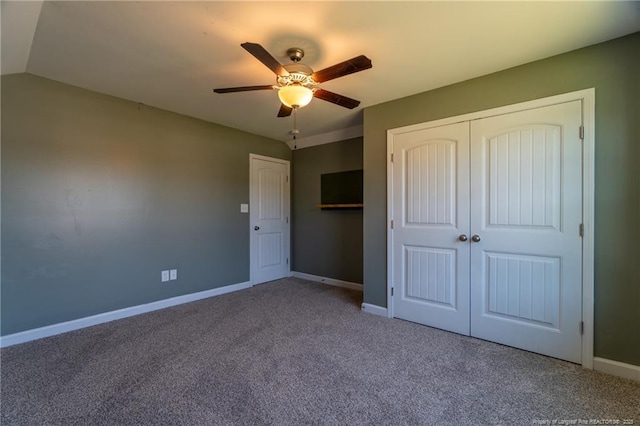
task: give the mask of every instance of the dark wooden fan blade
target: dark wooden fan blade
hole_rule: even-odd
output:
[[[361,55],[314,73],[312,77],[316,82],[320,83],[357,72],[372,68],[372,63],[370,59],[363,55]]]
[[[288,72],[279,61],[274,58],[270,53],[259,44],[247,42],[241,44],[241,46],[266,66],[273,71],[276,75],[281,76],[287,76],[290,74]]]
[[[215,94],[216,93],[228,93],[248,91],[263,90],[272,90],[274,89],[273,85],[263,85],[259,86],[248,86],[240,87],[222,88],[214,89]]]
[[[314,97],[336,104],[349,109],[352,109],[356,107],[360,104],[360,101],[322,89],[317,89],[314,93]]]
[[[281,104],[280,109],[277,116],[280,117],[287,117],[291,115],[293,109],[283,104]]]

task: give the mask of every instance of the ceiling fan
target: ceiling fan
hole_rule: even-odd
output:
[[[247,42],[240,45],[246,50],[276,74],[276,85],[249,86],[213,89],[215,93],[228,93],[261,90],[278,90],[278,95],[282,104],[278,113],[278,117],[287,117],[294,111],[307,105],[313,97],[350,109],[357,107],[360,101],[322,89],[317,85],[327,81],[371,68],[372,64],[371,60],[365,56],[361,55],[316,72],[299,61],[305,56],[301,48],[291,48],[286,51],[293,64],[283,65],[276,59],[263,47],[259,44]]]

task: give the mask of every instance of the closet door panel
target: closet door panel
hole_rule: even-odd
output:
[[[396,317],[465,334],[469,334],[469,244],[458,239],[461,234],[469,234],[469,123],[462,123],[405,133],[394,137],[394,151],[392,196],[394,225],[392,246],[393,254],[392,273],[394,285],[393,312]]]
[[[493,341],[576,362],[581,362],[581,335],[582,241],[578,230],[582,219],[582,147],[578,132],[581,125],[581,102],[571,102],[478,120],[471,122],[471,195],[470,202],[471,234],[479,236],[479,241],[471,243],[471,335]]]

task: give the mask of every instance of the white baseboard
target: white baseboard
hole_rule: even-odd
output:
[[[620,362],[602,358],[594,357],[593,362],[594,370],[633,380],[640,381],[640,366]]]
[[[376,305],[366,303],[362,303],[361,307],[362,311],[375,315],[386,317],[388,317],[388,312],[387,308],[386,308]]]
[[[361,291],[363,287],[362,284],[345,281],[340,280],[326,277],[319,276],[305,273],[292,271],[290,276],[313,281],[320,282],[326,284],[334,286],[346,288]]]
[[[244,282],[199,292],[175,297],[145,304],[130,307],[65,322],[42,327],[12,334],[0,337],[0,348],[48,337],[67,332],[145,313],[182,304],[241,290],[252,287],[250,282]]]

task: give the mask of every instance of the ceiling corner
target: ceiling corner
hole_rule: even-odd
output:
[[[361,125],[351,127],[321,134],[298,139],[295,141],[289,141],[285,142],[291,150],[306,148],[313,146],[331,143],[363,136],[363,126]]]
[[[1,21],[0,25],[1,63],[0,71],[2,75],[26,72],[32,44],[43,4],[43,1],[2,1],[0,8]]]

